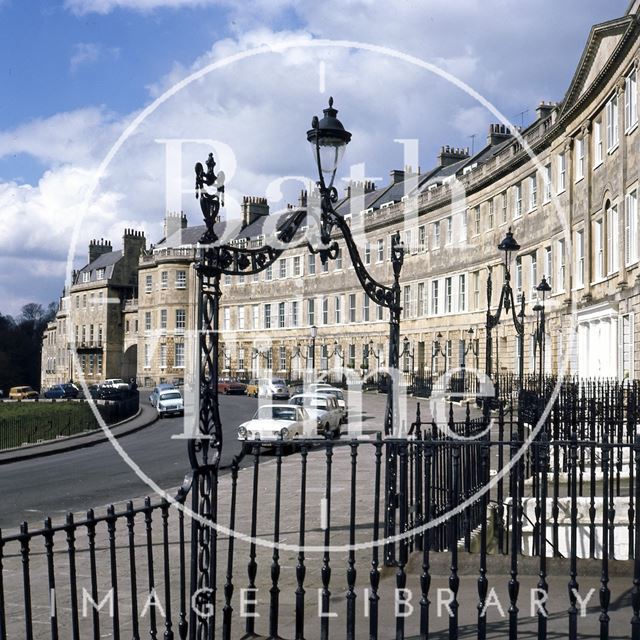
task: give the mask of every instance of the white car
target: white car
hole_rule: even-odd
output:
[[[116,388],[114,389],[129,390],[129,384],[123,380],[118,378],[108,379],[103,382],[101,386]]]
[[[342,418],[343,413],[336,400],[333,396],[327,394],[307,393],[294,395],[289,401],[289,404],[304,407],[311,418],[316,420],[317,424],[317,435],[323,435],[327,432],[331,432],[336,437],[340,436]]]
[[[321,383],[310,383],[310,384],[306,386],[306,392],[310,393],[314,392],[318,389],[323,388],[333,388],[331,384],[323,382],[319,382]]]
[[[342,422],[346,422],[348,418],[348,411],[343,391],[335,387],[318,387],[313,393],[316,395],[328,395],[334,397],[343,413],[342,418]]]
[[[156,408],[160,419],[167,415],[184,415],[184,404],[182,396],[178,389],[166,389],[159,391],[156,402]]]
[[[312,419],[303,407],[286,404],[271,404],[260,407],[251,420],[241,424],[238,428],[238,439],[242,441],[258,440],[273,443],[281,438],[285,441],[290,441],[296,437],[316,434],[316,421]]]

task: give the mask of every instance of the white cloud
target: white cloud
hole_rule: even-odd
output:
[[[65,0],[65,7],[74,13],[80,15],[84,15],[90,13],[107,14],[116,9],[126,9],[143,12],[146,12],[162,8],[170,8],[177,9],[191,7],[200,7],[209,4],[213,4],[215,0]]]
[[[17,154],[28,154],[49,165],[57,165],[63,163],[71,163],[82,166],[94,162],[107,141],[113,138],[115,132],[121,129],[122,125],[117,123],[113,115],[102,108],[89,108],[55,114],[51,117],[35,119],[12,130],[0,132],[0,157]]]
[[[117,59],[121,53],[119,47],[106,47],[97,43],[78,43],[74,45],[73,53],[70,59],[70,69],[72,73],[76,72],[81,67],[93,64],[102,58]]]
[[[314,36],[360,40],[388,46],[421,57],[460,77],[489,98],[509,116],[527,107],[533,109],[539,98],[560,99],[574,69],[565,52],[571,47],[577,59],[591,23],[589,17],[578,34],[572,21],[569,45],[565,26],[550,32],[549,25],[561,23],[563,4],[549,2],[527,11],[518,4],[495,0],[490,2],[437,0],[427,3],[394,3],[392,20],[388,2],[327,0],[319,13],[316,2],[302,0],[294,6],[303,29],[275,32],[265,26],[263,8],[270,17],[291,3],[251,0],[235,11],[237,36],[218,41],[190,65],[177,65],[148,89],[153,99],[193,72],[223,57],[266,44],[272,51],[212,72],[167,101],[138,128],[114,158],[82,223],[76,267],[83,263],[87,241],[93,237],[109,237],[117,248],[124,226],[146,228],[149,242],[160,239],[165,206],[165,157],[158,138],[211,138],[232,146],[239,170],[228,182],[228,212],[243,195],[263,195],[270,181],[284,175],[312,175],[314,170],[305,135],[313,115],[319,113],[332,93],[344,124],[354,135],[345,158],[344,175],[351,164],[366,162],[366,176],[387,176],[390,169],[403,167],[402,147],[394,138],[419,138],[420,164],[425,171],[433,166],[437,150],[442,144],[469,146],[469,135],[477,132],[476,149],[482,144],[487,122],[496,120],[464,93],[437,76],[403,62],[379,54],[343,48],[285,48],[293,38],[308,43]],[[119,118],[100,107],[91,107],[32,121],[0,135],[0,156],[23,153],[37,157],[49,167],[37,185],[0,184],[0,255],[24,256],[38,251],[41,260],[51,260],[51,275],[64,263],[73,225],[81,213],[81,203],[92,174],[136,112]],[[205,0],[67,0],[66,6],[77,13],[106,13],[118,7],[140,10],[206,4]],[[185,144],[182,183],[185,190],[193,186],[193,163],[205,160],[209,146]],[[191,225],[199,223],[201,212],[193,195],[185,194],[182,205]],[[326,93],[319,93],[320,61],[326,68]],[[76,65],[90,62],[93,55],[102,55],[88,47]],[[542,48],[539,38],[525,38],[522,33],[549,33]],[[291,184],[287,194],[291,202],[302,185]],[[540,55],[560,59],[565,64],[545,64]],[[544,94],[549,86],[555,87],[553,95]],[[36,269],[24,260],[24,270]]]

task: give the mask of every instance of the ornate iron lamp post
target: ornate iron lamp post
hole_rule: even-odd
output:
[[[333,185],[338,164],[351,135],[337,118],[337,110],[333,108],[333,98],[329,98],[329,107],[323,110],[323,119],[312,118],[312,127],[307,133],[307,138],[313,149],[319,176],[318,186],[321,210],[320,237],[322,248],[317,251],[324,263],[329,258],[334,259],[338,253],[338,243],[331,237],[336,227],[343,238],[353,264],[356,275],[366,295],[377,304],[389,308],[389,370],[391,378],[397,378],[399,356],[401,300],[399,280],[404,258],[404,248],[398,233],[392,236],[391,256],[394,278],[393,286],[389,287],[376,281],[367,270],[362,260],[348,224],[334,209],[334,204],[338,199],[338,192]],[[391,435],[399,424],[397,409],[394,402],[394,393],[388,393],[387,397],[384,426],[385,434]],[[393,390],[397,389],[397,379],[394,384],[390,385]]]
[[[372,355],[376,360],[377,365],[379,366],[380,364],[381,357],[377,350],[378,349],[374,349],[374,344],[373,340],[370,340],[368,344],[369,348],[369,353],[370,357]]]
[[[469,328],[466,332],[468,336],[467,340],[465,342],[463,353],[462,367],[463,371],[466,367],[466,356],[470,353],[477,358],[479,349],[478,350],[478,345],[474,344],[473,339],[474,332],[473,328]]]
[[[195,193],[200,202],[206,229],[197,246],[198,257],[195,266],[198,282],[197,322],[200,352],[199,365],[199,410],[195,432],[188,442],[188,452],[192,470],[192,509],[200,517],[192,519],[192,552],[190,590],[195,600],[190,610],[189,639],[214,637],[214,619],[205,613],[214,605],[216,584],[215,563],[217,544],[217,531],[208,525],[216,520],[216,495],[219,465],[223,442],[222,427],[219,410],[218,385],[220,342],[219,312],[221,295],[220,280],[222,275],[249,275],[261,272],[273,264],[292,240],[306,218],[305,211],[296,211],[278,228],[279,249],[267,245],[254,249],[220,244],[215,229],[224,193],[224,175],[214,173],[215,163],[212,153],[206,163],[206,171],[200,162],[195,165]]]
[[[431,374],[433,377],[434,371],[434,366],[436,358],[440,355],[444,358],[445,362],[445,370],[447,366],[447,355],[445,351],[442,347],[442,340],[443,336],[441,332],[436,333],[436,339],[434,340],[432,345],[431,364]]]
[[[289,375],[290,381],[292,374],[292,362],[293,358],[299,358],[304,360],[305,369],[307,365],[308,357],[303,354],[302,350],[300,345],[296,345],[292,351],[289,356]],[[298,376],[300,373],[300,369],[298,366]]]
[[[311,365],[312,375],[315,375],[315,359],[316,345],[316,341],[318,330],[316,326],[312,325],[310,329],[311,341]]]
[[[411,361],[411,370],[413,373],[414,367],[414,350],[412,346],[410,350],[410,342],[407,336],[403,340],[403,351],[399,354],[399,358],[408,357]],[[403,368],[406,373],[406,367],[403,367]]]
[[[462,384],[463,390],[466,389],[466,356],[470,353],[477,358],[479,349],[478,350],[478,345],[474,344],[473,338],[474,332],[473,328],[470,327],[466,332],[468,337],[464,342],[464,347],[462,353],[462,361],[461,365],[462,373]]]
[[[342,353],[342,349],[341,344],[340,346],[336,339],[333,344],[333,348],[331,352],[327,351],[327,358],[335,357],[339,357],[341,360],[341,366],[344,366],[344,354]]]
[[[534,334],[534,372],[536,367],[536,358],[537,352],[539,352],[538,373],[538,392],[542,393],[544,370],[545,348],[545,336],[546,332],[545,321],[545,304],[546,294],[551,291],[551,288],[544,275],[536,290],[542,294],[542,300],[532,308],[536,314],[536,326]]]
[[[311,217],[308,211],[296,211],[277,229],[278,249],[268,244],[255,248],[221,244],[216,229],[220,208],[223,204],[224,174],[216,174],[214,156],[210,153],[204,167],[199,161],[195,166],[195,196],[199,198],[206,229],[198,244],[198,258],[195,265],[198,281],[198,326],[200,351],[199,392],[199,407],[197,431],[189,441],[188,450],[192,468],[193,510],[200,516],[192,521],[193,554],[191,569],[191,593],[197,596],[190,615],[189,639],[214,637],[214,619],[197,612],[209,610],[215,598],[215,564],[217,533],[206,524],[216,520],[216,505],[215,496],[223,439],[218,393],[219,316],[221,292],[220,279],[222,275],[252,275],[270,267],[290,244],[303,224]],[[375,281],[365,268],[347,222],[333,209],[339,195],[333,185],[339,161],[351,137],[337,118],[331,97],[322,119],[314,117],[307,138],[313,148],[319,175],[318,185],[321,213],[319,225],[320,244],[318,248],[308,245],[311,251],[319,254],[323,263],[338,256],[338,242],[331,237],[336,227],[342,236],[349,252],[357,276],[366,294],[377,304],[390,310],[390,333],[389,364],[392,371],[397,371],[399,347],[399,326],[401,309],[399,279],[404,257],[404,249],[397,233],[392,237],[391,255],[394,278],[393,286],[388,287]],[[390,435],[399,423],[392,393],[388,393],[385,419],[385,433]],[[390,495],[395,493],[395,470],[388,485]]]
[[[522,389],[524,372],[524,319],[525,299],[524,292],[521,296],[521,310],[517,314],[513,291],[510,282],[510,265],[512,254],[521,248],[514,238],[510,227],[505,237],[498,246],[499,250],[504,252],[504,281],[501,288],[500,298],[494,315],[491,311],[492,283],[492,273],[490,268],[487,283],[486,343],[486,373],[490,378],[492,371],[492,355],[493,341],[492,330],[499,324],[503,310],[507,314],[511,313],[512,320],[517,336],[520,356],[518,365],[519,383]],[[498,393],[498,380],[496,376],[496,393]]]

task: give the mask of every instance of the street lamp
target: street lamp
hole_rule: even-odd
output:
[[[538,365],[539,371],[539,393],[542,393],[542,388],[544,369],[545,335],[546,331],[545,326],[545,303],[546,295],[552,289],[543,275],[541,282],[535,289],[542,294],[542,301],[537,303],[532,309],[536,314],[536,327],[534,335],[534,372],[536,361],[536,351],[539,350],[539,361]]]
[[[377,349],[374,349],[374,344],[373,340],[370,340],[368,344],[369,348],[369,356],[373,355],[373,356],[376,360],[378,367],[380,364],[381,357]]]
[[[334,259],[338,254],[338,244],[331,236],[335,227],[340,231],[350,255],[357,277],[366,295],[375,303],[389,309],[389,369],[392,376],[398,370],[400,333],[400,321],[401,305],[399,280],[404,258],[404,248],[398,232],[391,237],[391,257],[394,279],[391,287],[381,284],[374,279],[365,267],[347,221],[335,211],[334,206],[338,199],[337,189],[333,185],[338,164],[351,135],[337,118],[337,110],[333,108],[333,98],[329,98],[329,107],[323,110],[322,120],[315,115],[312,120],[312,127],[307,133],[307,138],[313,149],[319,177],[318,186],[321,210],[320,233],[321,248],[311,250],[318,253],[324,264],[329,258]],[[391,435],[399,422],[398,410],[394,402],[394,394],[389,392],[387,396],[384,427],[386,435]]]
[[[494,315],[491,311],[492,283],[492,272],[490,267],[487,282],[486,344],[486,375],[491,377],[492,369],[492,331],[499,323],[503,309],[506,314],[511,313],[512,321],[517,334],[520,356],[518,370],[521,389],[523,384],[524,366],[524,320],[525,298],[524,293],[521,294],[521,308],[519,313],[516,312],[514,296],[510,281],[510,265],[512,254],[519,250],[520,246],[514,238],[510,227],[505,237],[496,248],[504,252],[504,281],[501,288],[500,298]],[[498,381],[496,377],[496,393],[498,393]]]
[[[403,350],[399,355],[400,359],[406,356],[411,360],[411,370],[413,373],[414,367],[414,350],[412,347],[410,350],[410,342],[407,336],[403,340]],[[406,368],[404,368],[404,369],[406,373]]]
[[[333,344],[333,349],[330,354],[327,350],[327,358],[335,356],[341,358],[341,365],[344,366],[344,355],[342,352],[342,347],[338,343],[336,339]]]
[[[316,343],[316,339],[318,331],[317,326],[312,325],[310,329],[311,341],[311,367],[312,375],[315,375],[315,359]]]
[[[439,355],[442,355],[445,361],[445,371],[447,367],[447,355],[445,351],[442,347],[442,340],[443,336],[441,332],[436,333],[436,339],[434,340],[432,345],[431,366],[431,373],[433,377],[435,360]]]
[[[468,336],[463,353],[462,369],[466,369],[466,356],[470,353],[477,358],[479,349],[478,350],[478,345],[474,344],[473,339],[474,332],[473,328],[469,328],[466,332]]]

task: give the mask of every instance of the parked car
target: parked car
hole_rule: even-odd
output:
[[[343,412],[334,397],[326,394],[303,393],[293,396],[289,401],[289,405],[295,405],[304,407],[310,417],[316,420],[317,424],[317,435],[323,435],[327,432],[331,432],[335,437],[339,437],[340,435]]]
[[[158,413],[158,417],[162,418],[167,415],[184,415],[184,404],[182,396],[179,390],[175,388],[161,390],[158,395],[156,408]]]
[[[11,388],[9,392],[9,399],[14,399],[18,400],[27,399],[34,399],[39,398],[39,393],[29,386],[17,386]]]
[[[310,383],[306,388],[309,393],[316,391],[317,389],[324,388],[334,388],[331,384],[323,382],[319,383]]]
[[[218,379],[218,392],[226,395],[233,394],[244,395],[248,386],[236,380],[228,378]]]
[[[43,393],[44,397],[50,399],[73,399],[78,397],[80,390],[72,384],[69,383],[65,384],[57,384],[52,386]]]
[[[250,380],[246,387],[246,393],[248,396],[268,398],[275,400],[288,400],[290,396],[289,390],[284,380],[280,378],[273,378],[271,379],[256,379]]]
[[[348,418],[348,411],[345,400],[343,390],[333,387],[319,387],[314,392],[315,394],[324,395],[328,395],[332,396],[336,399],[339,406],[343,412],[343,416],[342,421],[346,422]]]
[[[149,401],[152,406],[156,406],[159,395],[162,391],[177,389],[172,383],[160,383],[153,389],[149,397]]]
[[[111,379],[107,379],[102,383],[101,387],[112,387],[118,389],[125,390],[129,390],[129,383],[125,382],[122,378],[113,378]]]
[[[295,437],[302,435],[313,435],[316,431],[316,421],[312,419],[303,407],[286,404],[271,404],[260,407],[251,420],[241,424],[238,428],[238,439],[242,441],[247,440],[259,440],[272,443],[281,438],[286,441],[290,441]]]

